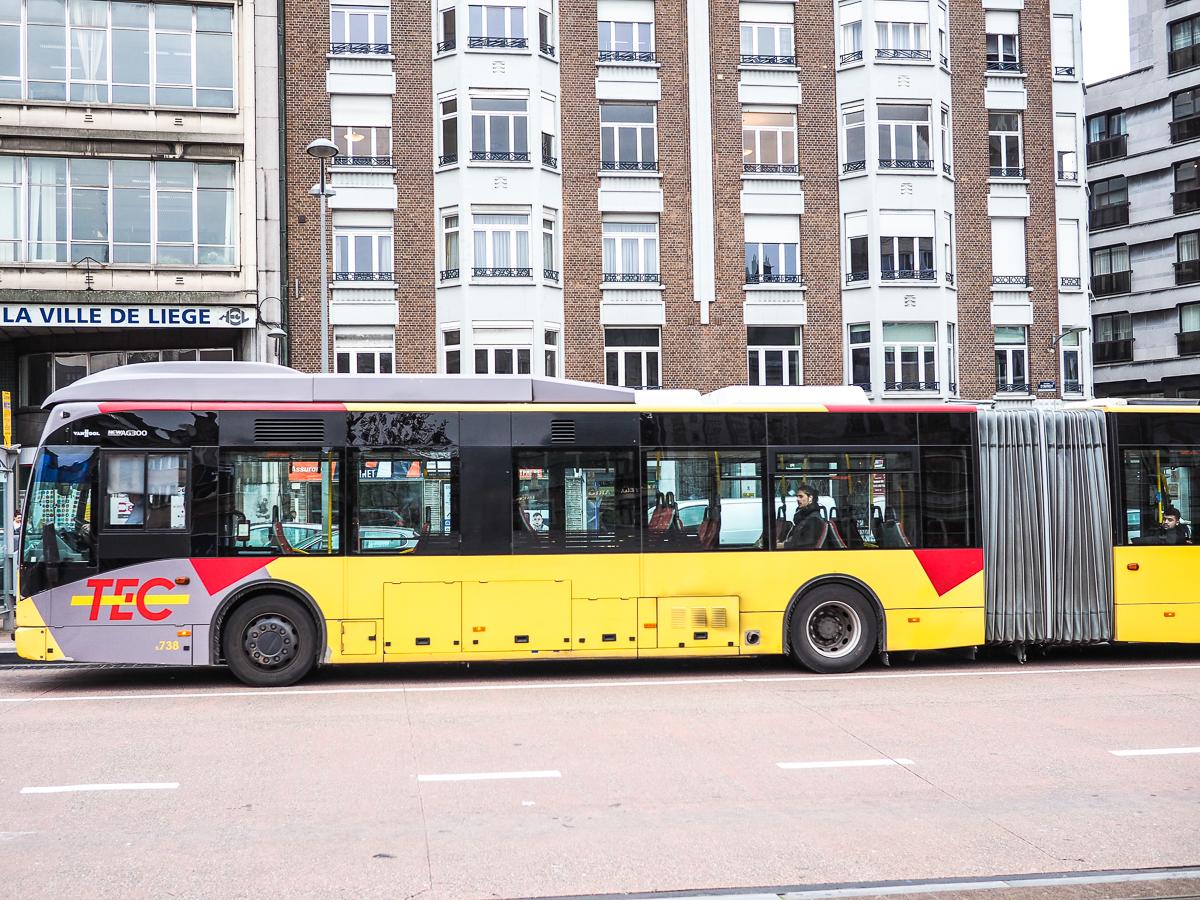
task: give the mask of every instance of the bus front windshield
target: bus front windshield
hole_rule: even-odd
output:
[[[94,555],[94,536],[92,526],[92,501],[96,483],[98,450],[90,447],[51,446],[42,448],[35,463],[23,527],[21,558],[23,566],[34,566],[38,564],[90,563]]]

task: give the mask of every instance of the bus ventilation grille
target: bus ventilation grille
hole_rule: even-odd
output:
[[[576,438],[576,424],[574,420],[560,419],[555,419],[551,421],[551,443],[557,444],[564,443],[574,443]]]
[[[256,442],[267,443],[323,443],[325,436],[324,421],[319,419],[282,418],[284,419],[259,419],[254,422],[254,437]]]

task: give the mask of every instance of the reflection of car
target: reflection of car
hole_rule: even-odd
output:
[[[292,547],[309,539],[321,532],[323,526],[315,523],[290,523],[281,523],[285,538]],[[270,522],[251,525],[249,531],[249,539],[245,542],[238,542],[240,546],[250,548],[265,548],[275,545],[273,527]]]
[[[359,550],[363,552],[406,552],[416,547],[419,539],[418,533],[412,528],[368,526],[358,528]],[[304,542],[294,545],[292,549],[305,553],[322,554],[327,552],[327,534],[321,533]]]
[[[721,514],[720,545],[749,546],[759,541],[763,532],[763,500],[759,498],[722,498],[720,502]],[[699,499],[677,501],[679,520],[685,534],[696,535],[708,507],[708,500]]]

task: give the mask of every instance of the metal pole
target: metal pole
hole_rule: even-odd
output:
[[[320,158],[320,241],[321,263],[321,372],[325,374],[329,373],[329,286],[328,282],[326,190],[325,159]]]

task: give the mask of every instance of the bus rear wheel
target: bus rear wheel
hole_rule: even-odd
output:
[[[223,653],[230,670],[242,683],[257,687],[281,687],[296,683],[314,667],[317,654],[317,629],[307,610],[295,600],[281,596],[259,596],[251,599],[237,607],[229,617],[223,629],[222,640]]]
[[[789,626],[789,649],[797,661],[814,672],[825,674],[850,672],[859,668],[870,658],[877,641],[878,627],[874,608],[860,593],[846,587],[829,585],[817,587],[804,595],[793,610]]]

